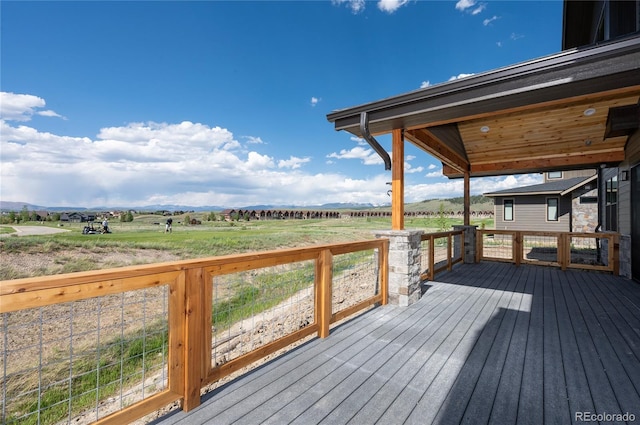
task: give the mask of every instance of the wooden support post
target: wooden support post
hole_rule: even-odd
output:
[[[447,270],[450,271],[452,270],[452,236],[450,233],[447,237]],[[463,232],[462,238],[464,238],[464,234]],[[464,259],[464,255],[463,253],[463,257]]]
[[[382,297],[381,304],[384,305],[388,304],[389,283],[389,271],[388,267],[389,247],[389,240],[385,239],[383,243],[381,248],[379,248],[379,276],[381,296]]]
[[[468,170],[464,174],[464,214],[463,212],[464,218],[464,225],[469,227],[470,223],[470,174]]]
[[[185,372],[184,368],[185,364],[185,340],[186,334],[184,330],[186,326],[185,303],[186,302],[185,287],[185,274],[183,271],[175,281],[170,284],[169,289],[169,350],[168,354],[169,370],[169,390],[175,394],[185,395]]]
[[[619,235],[614,235],[616,236],[611,237],[608,244],[610,248],[609,255],[610,261],[610,265],[612,272],[615,276],[618,276],[620,267],[619,264],[619,246],[620,248],[619,239]]]
[[[185,291],[185,333],[184,358],[185,380],[184,397],[182,405],[183,410],[188,411],[200,405],[200,391],[204,376],[204,371],[202,370],[204,351],[204,325],[205,321],[203,315],[205,309],[203,305],[204,293],[204,270],[201,268],[195,268],[186,270]]]
[[[318,326],[318,337],[323,338],[328,337],[332,311],[332,255],[329,249],[324,249],[319,255],[316,264],[316,291],[317,295],[316,302],[316,310]]]
[[[432,234],[429,237],[429,280],[433,281],[435,277],[435,239]]]
[[[523,249],[522,242],[522,232],[515,232],[512,236],[512,247],[513,251],[512,252],[513,260],[516,266],[520,266],[522,259],[522,253]]]
[[[565,233],[560,233],[558,236],[558,260],[563,271],[566,270],[571,261],[571,248],[570,244],[571,242],[571,238],[569,234]]]
[[[394,129],[392,132],[392,230],[404,230],[404,140],[402,129]]]

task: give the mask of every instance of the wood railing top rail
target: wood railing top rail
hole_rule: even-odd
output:
[[[205,268],[215,273],[230,273],[238,271],[313,259],[323,251],[328,249],[334,255],[370,248],[380,247],[384,242],[384,238],[370,240],[333,244],[313,245],[313,246],[237,254],[167,262],[71,273],[0,281],[0,296],[56,288],[62,288],[76,285],[108,281],[115,281],[137,277],[183,271],[198,268]]]
[[[568,235],[572,237],[595,238],[613,238],[619,236],[619,233],[588,232],[590,233],[579,232],[567,232],[545,231],[514,230],[509,230],[477,229],[477,232],[483,234],[513,234],[520,233],[527,236],[551,236]]]
[[[464,230],[450,230],[452,231],[447,231],[428,233],[423,233],[421,236],[421,240],[423,241],[427,240],[432,237],[435,238],[448,237],[446,236],[452,235],[463,234]]]

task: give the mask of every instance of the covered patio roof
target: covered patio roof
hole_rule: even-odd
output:
[[[591,47],[573,49],[499,69],[330,113],[327,118],[336,128],[362,137],[361,120],[365,114],[370,133],[375,136],[401,130],[395,138],[405,139],[443,162],[443,173],[450,178],[485,176],[597,167],[603,164],[614,165],[624,160],[627,137],[638,128],[640,92],[640,35],[633,36]]]

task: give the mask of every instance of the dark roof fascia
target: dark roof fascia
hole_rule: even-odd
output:
[[[600,45],[574,49],[453,81],[444,83],[373,102],[332,112],[326,118],[335,124],[335,130],[344,130],[359,135],[360,112],[369,113],[369,126],[372,134],[388,133],[394,128],[406,128],[432,122],[454,121],[464,117],[571,97],[640,85],[640,34]]]
[[[483,193],[484,196],[489,197],[515,196],[532,195],[557,195],[564,196],[572,192],[582,186],[596,179],[598,174],[583,178],[575,178],[549,182],[533,185],[487,193]],[[569,186],[562,186],[563,181],[573,183]],[[536,190],[530,191],[526,190],[533,188]]]
[[[597,179],[597,174],[593,174],[595,175],[589,177],[582,181],[577,183],[573,186],[564,190],[564,191],[560,193],[563,196],[572,192],[578,189],[582,186],[587,184]]]

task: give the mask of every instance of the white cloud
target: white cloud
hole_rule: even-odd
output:
[[[334,152],[328,155],[327,154],[327,158],[346,159],[357,159],[361,160],[364,165],[374,165],[383,164],[383,161],[377,153],[371,149],[367,149],[360,146],[357,146],[349,150],[344,149],[337,153]]]
[[[430,81],[426,80],[421,83],[420,88],[425,88],[431,86]]]
[[[476,4],[476,0],[460,0],[456,3],[455,8],[460,11],[464,11],[472,7]]]
[[[463,78],[467,77],[472,76],[475,74],[473,73],[468,73],[470,74],[464,73],[458,74],[460,75],[450,77],[448,81],[452,81]]]
[[[410,174],[422,172],[424,169],[424,167],[420,166],[414,168],[407,162],[405,162],[404,165],[404,170],[406,174]]]
[[[444,177],[442,173],[442,170],[440,170],[436,171],[430,172],[425,175],[425,177],[430,178],[437,178]]]
[[[33,115],[39,115],[49,117],[65,118],[52,110],[38,110],[44,108],[46,104],[45,100],[37,96],[26,94],[17,94],[10,92],[0,92],[0,119],[8,121],[30,121]]]
[[[483,25],[486,26],[490,25],[493,22],[499,19],[499,17],[495,15],[493,17],[489,18],[483,20]]]
[[[464,195],[464,184],[463,179],[457,179],[434,183],[405,186],[405,198],[406,202],[416,202],[427,199],[450,198]],[[542,183],[542,176],[535,174],[527,174],[514,176],[496,177],[472,178],[470,182],[470,191],[472,195],[485,193],[499,190]]]
[[[486,9],[486,5],[485,3],[481,3],[474,9],[471,12],[472,15],[477,15],[484,11]]]
[[[388,13],[393,13],[398,9],[408,3],[408,0],[379,0],[378,3],[378,8],[382,11]]]
[[[434,164],[429,164],[428,169],[431,170],[435,169],[438,167]]]
[[[386,13],[391,14],[409,2],[409,0],[378,0],[377,5],[379,10]],[[353,14],[358,14],[364,11],[366,4],[365,0],[331,0],[332,4],[339,6],[344,4],[351,10]]]
[[[26,125],[14,125],[0,119],[0,189],[3,200],[12,200],[48,206],[123,207],[156,204],[210,205],[234,207],[260,203],[314,205],[330,202],[359,202],[388,203],[387,189],[388,173],[362,179],[349,177],[339,173],[322,173],[312,174],[301,172],[303,164],[311,162],[311,158],[292,155],[282,159],[254,150],[246,152],[228,129],[185,121],[180,123],[137,123],[103,128],[96,137],[73,137],[43,132]],[[357,158],[368,164],[382,162],[373,150],[356,147],[351,151],[344,151],[334,157]],[[257,147],[263,147],[258,136],[245,137]]]
[[[476,0],[459,0],[455,6],[456,10],[463,12],[467,12],[473,15],[476,15],[482,12],[486,8],[486,4],[482,3],[478,4]]]
[[[408,161],[410,161],[416,158],[416,156],[414,155],[408,155],[404,158]]]
[[[524,38],[524,35],[520,34],[513,33],[510,35],[510,39],[515,41],[516,40],[521,39],[519,38]]]
[[[253,170],[261,170],[275,167],[273,159],[267,155],[262,155],[256,152],[248,152],[247,158],[246,165],[248,169]]]
[[[44,132],[24,124],[16,125],[0,119],[0,190],[3,199],[49,206],[122,207],[156,204],[211,205],[233,207],[264,203],[279,204],[315,205],[331,202],[354,202],[387,203],[389,172],[365,178],[355,178],[339,173],[305,173],[302,165],[312,162],[311,158],[292,155],[287,158],[279,158],[258,149],[267,147],[258,136],[242,136],[254,149],[246,151],[229,129],[194,122],[167,123],[147,122],[102,128],[96,137],[74,137]],[[444,181],[436,183],[405,186],[407,203],[429,198],[459,196],[462,192],[462,181]],[[472,194],[541,182],[539,174],[501,178],[472,179]],[[374,151],[363,146],[356,146],[325,157],[327,164],[343,159],[356,159],[367,165],[382,165],[382,160]],[[405,164],[407,174],[423,173],[426,169]],[[436,172],[436,167],[432,164],[425,167]],[[22,99],[34,103],[34,97]],[[410,154],[406,161],[415,160]]]
[[[357,14],[361,12],[365,9],[365,0],[332,0],[332,4],[337,5],[339,5],[346,4],[349,9],[351,9],[352,13]]]
[[[365,146],[369,144],[362,138],[355,136],[351,136],[350,139],[351,140],[355,142],[359,145],[361,146]]]
[[[310,104],[313,108],[314,107],[322,100],[320,98],[312,97],[311,96]]]
[[[301,158],[292,156],[287,160],[280,160],[278,163],[278,168],[283,168],[296,169],[300,168],[302,164],[310,162],[311,159],[309,157]]]
[[[265,143],[260,137],[248,136],[243,136],[243,138],[247,140],[245,141],[249,144],[265,144]]]
[[[497,41],[499,42],[496,42],[496,44],[498,47],[502,47],[503,43],[501,41]]]

